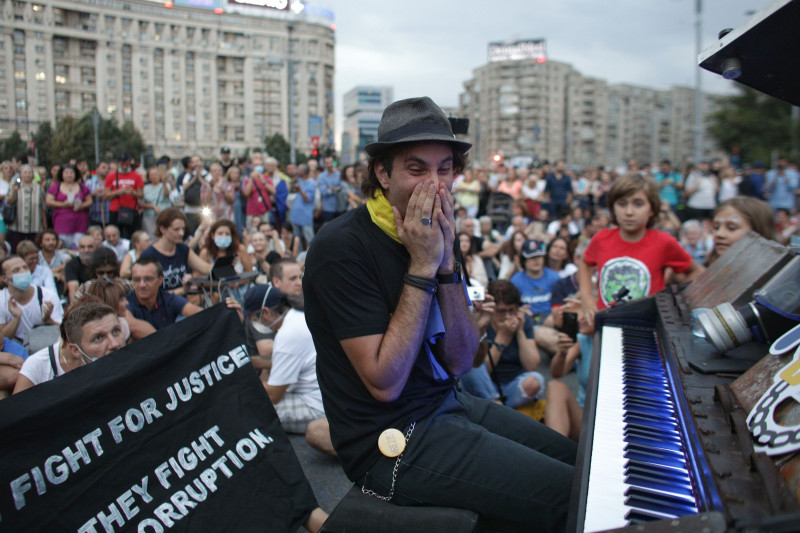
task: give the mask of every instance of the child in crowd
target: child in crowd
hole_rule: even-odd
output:
[[[753,197],[739,196],[721,202],[714,212],[713,222],[714,228],[714,248],[707,260],[707,266],[712,264],[731,246],[737,242],[741,237],[751,230],[768,239],[773,240],[777,239],[771,206],[766,202]]]
[[[611,220],[618,228],[601,230],[593,238],[579,264],[579,282],[583,313],[588,321],[592,321],[597,309],[603,309],[622,299],[629,300],[656,293],[665,287],[665,271],[668,267],[681,276],[676,278],[680,281],[687,281],[695,278],[703,269],[680,245],[672,235],[652,229],[660,209],[659,189],[651,178],[632,173],[616,179],[608,194],[608,203],[611,207]],[[598,269],[598,298],[592,296],[591,279],[594,268]]]

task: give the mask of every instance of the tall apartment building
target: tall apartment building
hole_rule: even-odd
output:
[[[344,163],[353,163],[366,158],[365,145],[377,140],[378,128],[383,111],[393,100],[393,88],[388,86],[356,86],[343,95],[343,111],[344,121],[341,139],[341,158]]]
[[[677,86],[665,91],[625,84],[609,84],[603,80],[585,76],[568,64],[545,58],[543,40],[490,44],[489,63],[474,69],[472,78],[464,83],[464,91],[459,97],[460,115],[470,119],[470,132],[466,139],[473,143],[472,159],[477,163],[487,165],[495,153],[508,159],[519,156],[551,161],[562,159],[573,165],[622,165],[633,157],[641,163],[669,159],[676,164],[692,157],[694,138],[694,90]],[[704,115],[713,112],[718,97],[704,94]],[[709,136],[705,134],[704,155],[718,155]]]
[[[143,0],[0,0],[0,138],[16,130],[27,140],[43,120],[55,125],[64,116],[79,117],[96,108],[104,118],[133,121],[157,156],[164,153],[176,156],[192,153],[214,156],[221,145],[230,145],[235,154],[248,147],[261,146],[264,136],[280,133],[290,136],[289,73],[291,62],[293,119],[297,147],[304,151],[310,150],[309,117],[322,117],[323,136],[331,138],[334,127],[334,33],[330,11],[298,12],[286,0],[260,2],[228,0],[192,1],[193,8],[187,0],[166,3]]]

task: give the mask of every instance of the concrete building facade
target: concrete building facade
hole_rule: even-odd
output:
[[[584,76],[569,64],[550,60],[523,59],[490,62],[475,69],[472,78],[464,83],[464,90],[459,98],[459,115],[470,119],[470,133],[465,139],[473,143],[472,159],[478,164],[489,165],[494,155],[499,154],[508,159],[520,156],[552,161],[563,159],[569,164],[581,166],[592,165],[620,166],[633,158],[642,163],[670,159],[674,164],[690,159],[693,153],[694,131],[694,90],[689,88],[677,87],[661,90],[625,84],[609,84],[604,80]],[[713,112],[720,97],[706,94],[704,98],[704,115]],[[708,135],[704,134],[704,155],[709,157],[719,155]]]
[[[322,135],[330,139],[334,130],[334,31],[329,17],[281,9],[240,5],[231,0],[215,0],[209,9],[184,7],[166,8],[164,3],[141,0],[0,0],[0,138],[16,129],[26,141],[43,120],[54,125],[65,116],[79,117],[96,108],[104,118],[115,118],[119,124],[132,120],[154,153],[215,155],[221,145],[229,145],[235,153],[261,145],[264,137],[278,132],[289,138],[289,66],[291,60],[295,140],[299,150],[310,151],[309,117],[322,117]]]
[[[353,163],[366,159],[365,145],[377,140],[378,128],[383,111],[393,100],[393,88],[388,86],[357,86],[343,94],[343,127],[341,139],[341,158],[344,163]]]

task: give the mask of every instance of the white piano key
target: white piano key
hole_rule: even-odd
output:
[[[591,532],[623,527],[627,525],[625,500],[624,463],[623,453],[624,439],[623,431],[622,356],[622,328],[603,326],[602,341],[597,388],[597,404],[595,414],[595,424],[586,503],[584,531]]]

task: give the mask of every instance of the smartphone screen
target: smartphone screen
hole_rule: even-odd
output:
[[[571,312],[563,312],[563,319],[562,332],[568,335],[573,341],[577,340],[578,326],[577,313]]]

